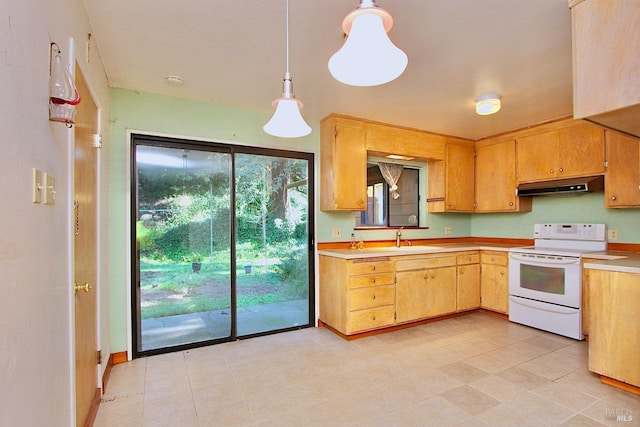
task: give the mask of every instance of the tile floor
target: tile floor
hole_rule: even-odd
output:
[[[640,397],[600,383],[598,377],[587,371],[587,344],[519,325],[485,314],[477,312],[464,316],[347,342],[324,328],[314,328],[140,359],[113,367],[110,380],[95,422],[95,427],[156,426],[332,426],[509,426],[640,426]],[[629,421],[616,420],[618,414]]]

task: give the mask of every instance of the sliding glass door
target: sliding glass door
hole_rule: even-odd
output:
[[[313,154],[287,152],[217,144],[207,144],[133,134],[132,163],[132,301],[134,357],[192,347],[282,330],[311,326],[313,319],[313,294],[312,215]]]

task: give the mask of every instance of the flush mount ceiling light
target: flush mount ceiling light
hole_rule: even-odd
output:
[[[354,86],[374,86],[383,84],[395,79],[403,73],[408,63],[407,55],[390,40],[387,34],[393,25],[393,18],[386,10],[376,5],[375,0],[360,0],[360,6],[346,16],[342,23],[343,32],[349,36],[341,48],[329,60],[328,67],[334,78],[343,83]]]
[[[296,99],[293,93],[293,86],[291,76],[289,72],[289,1],[287,0],[286,5],[286,70],[283,81],[283,91],[281,97],[273,101],[273,105],[276,109],[271,119],[263,126],[263,130],[267,133],[274,136],[288,138],[302,137],[307,135],[312,131],[301,115],[300,110],[303,106],[302,102]]]
[[[493,114],[497,112],[501,109],[501,99],[500,95],[496,94],[486,94],[476,98],[476,113],[480,115],[488,115]]]
[[[167,75],[169,76],[165,77],[165,81],[168,85],[173,86],[179,86],[183,85],[183,80],[180,76],[172,75]]]

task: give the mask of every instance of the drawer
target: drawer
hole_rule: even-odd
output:
[[[450,256],[438,257],[420,258],[404,259],[396,261],[396,271],[404,271],[422,269],[443,267],[456,265],[456,258],[455,254]]]
[[[392,325],[394,324],[394,318],[395,310],[393,305],[384,306],[350,312],[348,315],[347,326],[347,334],[362,331],[369,330]]]
[[[480,257],[479,253],[467,253],[465,254],[460,254],[456,256],[456,261],[458,265],[471,264],[475,264],[479,263],[480,259]]]
[[[359,275],[376,273],[393,272],[394,270],[394,265],[392,261],[385,257],[385,260],[363,261],[358,260],[352,262],[349,268],[349,274],[353,276],[354,275]]]
[[[481,253],[481,264],[489,264],[507,266],[508,262],[508,257],[506,254],[498,253]]]
[[[395,302],[395,286],[391,285],[386,286],[381,286],[364,288],[353,290],[349,292],[349,310],[351,311],[387,305],[393,305]]]
[[[384,273],[382,274],[376,274],[356,276],[351,276],[349,279],[349,288],[352,289],[375,286],[390,285],[394,284],[394,273]]]

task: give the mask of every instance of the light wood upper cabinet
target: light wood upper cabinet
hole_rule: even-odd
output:
[[[610,131],[606,131],[607,172],[605,178],[605,204],[607,208],[640,207],[640,139],[635,138],[615,132]]]
[[[579,119],[584,118],[633,135],[640,136],[640,80],[640,33],[637,29],[640,21],[640,2],[633,0],[573,0],[568,3],[571,8],[573,35],[573,53],[574,117]]]
[[[532,210],[532,201],[530,197],[516,197],[516,140],[512,139],[498,142],[488,139],[476,142],[476,188],[475,192],[476,202],[476,212],[527,212]]]
[[[364,125],[361,121],[338,117],[330,116],[321,122],[320,177],[321,184],[320,207],[322,211],[341,210],[365,210],[367,195],[366,166],[367,158],[364,135]]]
[[[446,155],[444,161],[434,161],[429,163],[428,172],[428,194],[427,203],[429,212],[473,212],[475,208],[475,148],[473,143],[458,142],[449,142],[446,146]]]
[[[365,122],[366,136],[366,150],[374,156],[384,156],[388,154],[398,154],[416,159],[444,159],[445,155],[445,148],[447,137],[427,132],[388,125],[379,123]]]
[[[605,174],[605,155],[604,130],[598,126],[584,122],[574,121],[567,126],[522,137],[517,139],[517,176],[518,182],[533,182]]]

